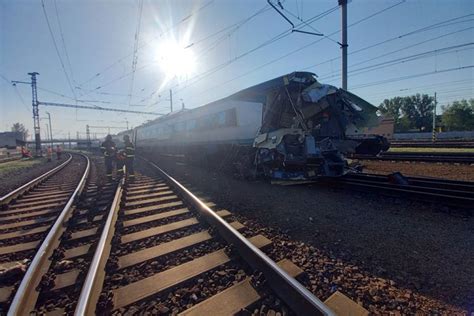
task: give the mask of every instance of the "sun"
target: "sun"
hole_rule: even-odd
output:
[[[167,41],[158,47],[158,60],[160,68],[163,70],[167,78],[171,79],[172,78],[185,79],[192,74],[193,74],[196,69],[196,59],[194,55],[191,47],[186,47],[174,41]]]

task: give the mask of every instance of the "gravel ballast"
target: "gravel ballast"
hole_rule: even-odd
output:
[[[55,158],[49,163],[45,158],[41,158],[28,160],[21,160],[9,162],[0,165],[0,177],[1,181],[0,188],[0,197],[6,194],[46,172],[52,169],[65,161],[70,156],[66,154],[63,154],[61,160],[56,160]],[[9,170],[2,171],[2,169],[6,169],[7,166]]]
[[[204,192],[210,200],[244,218],[258,223],[287,235],[288,241],[298,246],[304,265],[313,265],[316,274],[320,267],[311,259],[318,252],[336,263],[341,261],[344,266],[354,266],[363,271],[362,276],[371,285],[376,278],[383,278],[388,292],[395,286],[398,290],[393,299],[400,299],[399,294],[404,296],[407,301],[405,305],[396,301],[390,306],[382,306],[377,301],[381,297],[369,286],[352,293],[354,300],[360,299],[369,310],[401,312],[426,311],[457,311],[451,305],[468,310],[473,308],[474,268],[474,220],[455,214],[447,214],[445,208],[441,206],[342,190],[336,190],[317,185],[293,186],[276,186],[264,181],[250,181],[235,179],[228,175],[218,174],[198,167],[161,160],[157,163],[178,180],[187,183],[191,190]],[[337,269],[329,274],[328,282],[332,282]],[[370,295],[362,299],[358,295]]]
[[[381,174],[389,174],[395,172],[401,172],[403,175],[408,176],[434,177],[452,180],[469,181],[474,181],[474,165],[457,164],[453,163],[437,163],[415,162],[376,161],[370,160],[361,160],[360,163],[365,167],[363,172]]]

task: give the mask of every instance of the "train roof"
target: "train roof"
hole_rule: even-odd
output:
[[[310,85],[316,81],[316,74],[309,72],[294,72],[289,74],[283,75],[256,85],[246,88],[226,97],[192,109],[185,109],[167,114],[139,126],[143,127],[154,124],[161,121],[167,120],[183,113],[183,111],[194,111],[204,106],[208,106],[220,103],[228,100],[241,101],[264,103],[267,95],[270,91],[275,90],[285,85],[296,83],[300,84],[302,83]]]
[[[244,101],[257,102],[264,103],[269,92],[276,90],[284,86],[288,85],[297,84],[301,84],[310,85],[317,81],[315,73],[307,72],[294,72],[267,81],[244,89],[225,98],[226,99],[239,100]]]

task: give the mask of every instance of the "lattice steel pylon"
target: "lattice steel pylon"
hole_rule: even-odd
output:
[[[36,72],[32,72],[27,74],[31,76],[32,98],[33,118],[34,122],[35,144],[35,156],[38,157],[42,156],[41,140],[40,133],[40,126],[39,111],[37,93],[37,88],[36,75],[40,74]]]

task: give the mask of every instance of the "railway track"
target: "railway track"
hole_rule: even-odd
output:
[[[20,227],[12,231],[7,227],[0,231],[0,239],[7,243],[0,247],[3,268],[18,264],[17,272],[3,278],[0,287],[1,313],[12,315],[57,313],[73,315],[116,314],[143,312],[190,315],[213,314],[232,314],[249,307],[258,308],[260,303],[274,301],[277,309],[290,310],[299,315],[333,315],[332,309],[337,309],[341,299],[355,309],[364,309],[342,295],[325,304],[315,297],[295,279],[304,272],[287,258],[275,263],[263,253],[273,243],[264,236],[251,233],[226,210],[212,211],[213,203],[204,203],[155,165],[158,175],[153,177],[139,176],[134,183],[126,183],[124,179],[107,184],[99,183],[94,164],[87,159],[87,165],[80,177],[68,177],[67,182],[59,185],[62,174],[70,174],[69,166],[75,157],[53,174],[9,201],[8,207],[4,214],[22,214],[20,218],[5,223]],[[45,220],[41,215],[53,201],[58,202],[58,215],[49,225],[41,224]],[[37,228],[46,229],[42,235],[34,234]],[[22,218],[34,219],[34,223],[27,222]]]
[[[369,191],[397,197],[405,197],[423,200],[462,208],[466,209],[472,213],[474,202],[474,183],[472,182],[416,177],[404,177],[362,173],[351,173],[337,180],[331,182],[331,183],[351,189],[362,191]]]
[[[445,141],[441,140],[434,142],[430,140],[422,141],[396,141],[392,140],[389,145],[392,147],[406,147],[429,148],[474,148],[474,141]]]
[[[0,159],[0,164],[13,161],[19,160],[21,159],[21,155],[18,155],[14,154],[16,155],[11,155],[7,157],[1,158]]]
[[[381,154],[377,156],[365,155],[353,155],[350,157],[354,159],[367,160],[396,161],[407,161],[445,163],[474,164],[474,153],[429,153],[415,152],[393,153],[387,152]]]
[[[47,266],[47,262],[63,229],[63,222],[69,217],[72,204],[83,188],[89,171],[89,160],[85,155],[69,155],[68,159],[62,164],[0,198],[2,209],[0,213],[0,265],[2,269],[0,281],[0,307],[2,314],[10,305],[18,306],[18,296],[14,293],[22,293],[26,287],[30,288],[39,282],[40,275],[37,271]],[[35,293],[27,293],[33,299]]]
[[[244,236],[238,232],[245,232],[245,226],[234,220],[232,214],[226,210],[212,211],[213,203],[204,203],[175,180],[153,164],[158,173],[155,177],[139,176],[134,183],[121,182],[117,190],[81,292],[75,311],[77,315],[137,313],[195,315],[209,314],[230,315],[257,303],[269,292],[276,293],[296,314],[303,315],[333,314],[331,310],[294,279],[303,272],[288,259],[275,263],[262,252],[272,243],[263,235]]]

